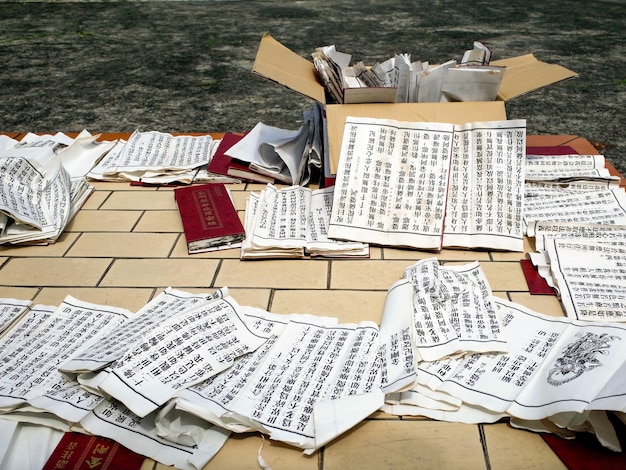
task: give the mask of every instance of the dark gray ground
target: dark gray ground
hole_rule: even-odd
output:
[[[317,46],[333,44],[369,65],[403,51],[411,54],[412,59],[439,63],[460,56],[476,39],[488,43],[498,59],[532,52],[540,60],[560,64],[579,73],[581,77],[512,100],[507,106],[508,118],[526,118],[529,134],[577,134],[588,138],[625,174],[626,154],[624,107],[626,94],[625,37],[626,1],[485,0],[481,1],[326,1],[300,1],[94,2],[0,2],[0,131],[78,131],[84,129],[94,132],[143,130],[178,131],[225,131],[249,129],[259,121],[285,128],[297,128],[309,99],[250,74],[258,43],[265,31],[307,59]]]

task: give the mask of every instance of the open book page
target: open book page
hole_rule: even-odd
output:
[[[510,120],[508,121],[481,122],[455,126],[451,171],[443,239],[443,245],[447,247],[488,248],[523,252],[523,224],[524,176],[526,142],[526,129],[524,120]]]
[[[228,291],[223,289],[210,294],[193,294],[168,287],[149,302],[125,322],[122,327],[116,328],[101,336],[98,341],[74,353],[63,363],[59,365],[60,370],[70,376],[81,373],[98,371],[111,364],[123,355],[137,342],[145,338],[150,331],[169,318],[187,310],[223,297],[228,296]]]
[[[54,451],[64,435],[64,432],[44,426],[37,426],[4,419],[0,419],[0,467],[8,469],[44,469],[49,457]]]
[[[14,333],[9,333],[3,337],[2,360],[0,367],[3,381],[0,385],[0,407],[6,411],[27,403],[37,408],[50,410],[62,418],[73,418],[76,412],[80,415],[87,404],[76,399],[76,393],[71,396],[64,393],[68,380],[58,370],[58,366],[74,352],[127,319],[130,312],[117,308],[86,303],[68,296],[52,314],[47,314],[46,308],[43,315],[36,310],[32,311],[17,324]]]
[[[462,408],[467,405],[475,412],[487,413],[483,417],[502,415],[533,420],[539,420],[563,413],[581,413],[597,398],[602,397],[604,405],[615,404],[622,410],[622,402],[607,400],[607,391],[623,396],[626,391],[618,389],[625,381],[613,378],[623,366],[626,346],[626,326],[615,323],[588,323],[573,321],[566,318],[546,316],[514,303],[501,299],[494,299],[507,337],[509,348],[507,353],[475,354],[438,361],[419,363],[418,381],[445,395],[426,394],[422,397],[417,396],[423,388],[415,387],[408,393],[393,395],[385,410],[408,413],[411,406],[416,406],[416,412],[435,418],[467,420],[470,415]],[[450,399],[450,397],[460,400],[461,404]]]
[[[180,391],[169,405],[162,410],[156,423],[165,428],[180,412],[186,412],[235,432],[257,430],[269,434],[272,439],[281,440],[311,452],[356,424],[382,405],[382,389],[393,392],[409,387],[415,380],[414,360],[410,334],[410,310],[406,308],[410,299],[410,285],[403,280],[389,290],[380,331],[369,321],[358,324],[337,324],[336,319],[302,314],[279,315],[252,311],[246,316],[257,318],[254,322],[266,334],[270,335],[267,341],[255,351],[238,358],[232,367],[210,379]],[[399,314],[398,309],[404,309],[405,314]]]
[[[529,236],[535,237],[535,247],[537,251],[545,250],[546,242],[549,238],[567,238],[571,240],[589,241],[596,242],[600,241],[610,243],[622,243],[626,236],[626,225],[590,224],[581,224],[570,222],[562,222],[538,221],[529,225],[527,230]]]
[[[314,190],[300,186],[292,186],[280,189],[269,183],[261,193],[251,193],[247,204],[245,217],[246,239],[242,245],[242,259],[265,258],[302,258],[306,255],[332,257],[360,257],[369,255],[369,248],[365,243],[334,240],[327,236],[334,191],[332,187]]]
[[[159,435],[159,430],[155,424],[155,412],[143,418],[136,415],[121,403],[114,400],[105,400],[80,422],[81,426],[89,433],[113,439],[129,449],[154,460],[164,465],[170,465],[182,470],[197,470],[204,467],[217,453],[228,439],[230,433],[224,429],[212,426],[205,429],[198,428],[193,436],[188,436],[185,444],[178,443]]]
[[[9,136],[4,134],[0,134],[0,155],[6,151],[7,150],[15,146],[19,141],[10,137]]]
[[[423,360],[433,361],[457,354],[464,354],[507,351],[507,340],[505,336],[491,296],[491,290],[484,275],[477,262],[462,266],[441,267],[435,257],[420,261],[405,271],[404,277],[409,280],[413,288],[412,309],[413,328],[412,333],[416,349]]]
[[[156,132],[143,132],[135,131],[128,140],[121,153],[116,171],[121,172],[142,170],[147,171],[181,169],[190,169],[209,164],[213,141],[211,135],[193,136],[187,135],[175,136],[166,133]]]
[[[456,408],[451,410],[428,407],[426,404],[416,404],[418,405],[399,403],[401,404],[385,404],[380,410],[393,415],[404,416],[418,416],[440,421],[455,422],[469,424],[494,423],[507,416],[505,413],[499,413],[488,410],[479,406],[462,403]]]
[[[597,223],[616,225],[626,225],[626,194],[623,189],[605,189],[596,191],[564,192],[561,196],[545,197],[525,197],[524,204],[524,220],[527,225],[536,221],[571,222],[582,224]]]
[[[294,249],[303,250],[307,243],[308,221],[307,215],[310,211],[311,190],[300,186],[294,186],[278,189],[275,185],[268,184],[261,194],[259,206],[254,215],[252,238],[252,246],[263,247],[279,247],[287,249]]]
[[[336,240],[328,238],[328,228],[330,223],[334,194],[334,187],[329,187],[311,191],[309,211],[306,252],[313,256],[336,257],[369,257],[369,246],[365,243],[348,241]]]
[[[548,317],[497,298],[497,303],[508,342],[509,352],[505,354],[475,354],[464,358],[436,389],[442,391],[461,399],[465,403],[480,406],[495,412],[506,412],[535,374],[564,331],[568,328],[570,321],[564,318]]]
[[[43,193],[46,187],[55,177],[60,169],[61,162],[56,156],[59,149],[56,143],[50,142],[38,142],[31,144],[24,143],[10,149],[0,156],[1,173],[0,184],[0,210],[11,217],[17,222],[31,226],[39,229],[51,223],[49,215],[44,206]]]
[[[156,325],[147,336],[132,344],[131,348],[111,366],[109,374],[97,385],[104,394],[120,400],[137,415],[144,416],[155,410],[166,402],[180,390],[211,377],[231,366],[234,359],[259,347],[266,340],[248,327],[237,303],[229,296],[187,310]]]
[[[0,348],[4,351],[9,351],[14,345],[18,345],[23,339],[28,337],[55,312],[57,307],[53,306],[43,305],[38,304],[25,309],[20,315],[18,319],[8,326],[0,337]],[[11,301],[14,299],[2,299],[5,301]],[[19,305],[16,310],[20,310]]]
[[[256,224],[267,219],[259,219],[261,213],[268,210],[264,203],[260,200],[264,194],[265,190],[260,193],[251,192],[246,201],[246,207],[244,225],[246,236],[241,246],[241,259],[278,258],[304,258],[304,252],[302,246],[291,247],[283,246],[278,238],[270,247],[266,242],[262,247],[253,243]],[[260,232],[263,233],[268,227],[263,227]]]
[[[334,201],[328,235],[332,238],[384,245],[392,245],[437,250],[441,248],[454,126],[450,124],[404,122],[347,117],[339,167],[336,180]]]
[[[551,238],[546,241],[546,253],[554,286],[558,292],[565,311],[570,318],[580,320],[603,321],[626,321],[626,313],[623,307],[626,302],[626,250],[622,239],[612,243],[599,241],[569,239],[565,238]]]
[[[526,176],[524,206],[524,219],[528,236],[533,236],[533,224],[537,222],[561,222],[581,225],[590,224],[626,225],[626,193],[619,186],[619,178],[612,177],[604,166],[604,157],[600,155],[528,155],[526,159]]]
[[[72,179],[85,177],[97,162],[115,145],[115,141],[98,142],[99,135],[92,135],[84,129],[61,154],[62,163]]]
[[[412,286],[405,278],[394,283],[387,291],[379,333],[380,351],[382,376],[381,381],[381,388],[386,394],[410,388],[415,382],[417,377],[415,350],[413,346],[412,325]]]
[[[116,168],[120,159],[121,154],[127,142],[126,140],[122,139],[110,142],[112,146],[110,150],[93,166],[87,174],[87,177],[94,180],[103,181],[128,181],[116,172]]]
[[[28,311],[32,301],[8,298],[4,298],[0,300],[0,344],[1,344],[3,334]]]
[[[102,149],[98,148],[95,152],[88,147],[95,138],[86,133],[79,139],[70,139],[63,135],[54,137],[58,140],[46,140],[38,136],[29,139],[25,137],[23,141],[8,151],[5,158],[1,158],[4,173],[0,181],[0,210],[4,212],[4,216],[0,222],[0,243],[49,243],[55,241],[94,188],[86,184],[84,174],[94,158],[101,156]],[[11,193],[11,197],[1,196],[5,190]],[[69,141],[69,147],[64,143]]]
[[[579,180],[586,181],[594,180],[601,181],[617,180],[619,183],[619,178],[611,176],[608,170],[605,166],[605,160],[603,155],[587,155],[570,154],[566,155],[526,155],[526,172],[525,177],[526,181],[537,181],[570,182]]]
[[[626,354],[626,325],[611,323],[588,323],[573,321],[555,344],[532,379],[508,409],[508,414],[525,419],[540,419],[560,413],[582,413],[622,368]],[[625,390],[618,392],[623,395]]]
[[[248,419],[234,416],[231,409],[231,403],[243,391],[252,375],[258,368],[290,320],[323,325],[334,325],[338,323],[336,318],[296,314],[280,315],[262,311],[247,309],[246,314],[249,324],[260,334],[267,336],[267,341],[256,350],[250,353],[237,358],[232,367],[209,379],[178,392],[169,404],[157,415],[157,424],[163,428],[169,428],[174,416],[181,412],[186,412],[204,420],[235,432],[247,432],[255,429]]]
[[[626,413],[626,361],[623,361],[618,371],[614,373],[586,408],[588,410],[611,410],[618,411],[622,413]]]
[[[363,322],[359,324],[318,325],[314,323],[291,321],[284,329],[246,385],[247,392],[240,393],[230,406],[231,412],[259,429],[269,433],[270,437],[306,449],[315,450],[321,443],[315,438],[318,432],[328,433],[327,429],[319,429],[312,418],[316,403],[359,395],[368,395],[380,388],[380,364],[378,360],[378,326],[370,322]],[[382,396],[370,395],[370,405],[362,406],[359,421],[382,405]],[[341,427],[341,423],[334,421],[333,428]]]
[[[295,184],[298,179],[298,172],[308,138],[308,129],[304,126],[297,130],[287,130],[260,122],[238,142],[233,145],[227,152],[228,156],[249,163],[254,170],[272,177],[286,184]]]
[[[138,181],[158,184],[178,181],[191,182],[200,167],[208,165],[214,151],[214,141],[210,135],[193,136],[189,135],[175,136],[167,133],[135,131],[126,142],[120,140],[88,175],[92,179]]]

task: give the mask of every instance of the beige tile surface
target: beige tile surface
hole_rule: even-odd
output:
[[[106,305],[125,308],[133,312],[135,312],[144,306],[152,298],[155,293],[155,289],[149,288],[113,288],[79,287],[45,287],[34,298],[35,303],[50,305],[58,305],[69,295],[80,300],[100,305]]]
[[[331,271],[331,289],[377,290],[386,290],[395,282],[401,278],[405,270],[414,263],[410,261],[392,260],[381,260],[374,263],[368,260],[343,260],[332,262]]]
[[[171,251],[179,235],[171,233],[129,233],[90,232],[82,234],[66,255],[73,257],[105,257],[126,258],[130,257],[137,258],[166,258]]]
[[[203,469],[208,470],[246,470],[259,469],[258,453],[269,467],[273,470],[319,470],[319,458],[318,453],[311,456],[304,456],[301,450],[287,446],[275,441],[264,440],[257,434],[234,434],[219,452]]]
[[[15,286],[95,286],[113,260],[109,258],[31,258],[13,258],[0,269],[0,285]]]
[[[532,295],[529,293],[514,292],[510,294],[511,301],[521,304],[530,309],[547,315],[558,316],[564,316],[564,312],[561,304],[556,296],[546,295]]]
[[[232,287],[270,287],[279,289],[284,288],[316,288],[321,289],[326,287],[327,283],[328,261],[316,260],[268,260],[242,261],[231,259],[224,259],[216,281],[216,285]]]
[[[39,288],[20,287],[0,286],[0,297],[5,298],[12,298],[22,300],[33,300],[39,291]]]
[[[489,283],[493,291],[529,291],[519,261],[512,262],[482,263],[481,265]]]
[[[324,470],[341,470],[354,468],[363,469],[417,469],[432,470],[459,468],[468,469],[487,469],[481,445],[479,432],[476,425],[437,422],[424,420],[366,420],[340,438],[328,445],[324,452]]]
[[[516,469],[523,470],[538,469],[565,470],[566,468],[560,460],[538,434],[511,428],[508,424],[502,423],[483,426],[491,466],[491,470],[512,470]]]
[[[110,195],[112,191],[97,190],[92,193],[82,207],[81,210],[98,210]]]
[[[40,257],[62,257],[70,248],[79,236],[79,234],[65,232],[53,243],[41,246],[36,245],[30,246],[14,246],[6,245],[0,246],[0,255],[4,256],[21,257],[31,257],[35,256]]]
[[[70,232],[128,232],[134,228],[142,214],[142,211],[125,211],[103,210],[80,210],[66,229]]]
[[[342,322],[357,323],[363,320],[373,321],[380,324],[386,293],[381,291],[323,290],[313,290],[307,289],[299,290],[279,289],[274,292],[270,311],[277,313],[308,313],[327,316],[336,317]]]
[[[101,282],[99,286],[110,287],[166,287],[170,286],[179,288],[192,287],[212,287],[214,276],[219,264],[219,260],[203,259],[117,259],[113,264]]]
[[[138,191],[130,190],[117,191],[113,192],[102,204],[101,208],[107,210],[176,210],[177,208],[172,191]]]
[[[178,210],[151,210],[143,212],[133,230],[135,232],[169,232],[178,233],[182,232],[182,223]]]

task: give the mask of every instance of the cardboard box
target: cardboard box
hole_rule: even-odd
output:
[[[328,150],[333,174],[337,170],[346,116],[379,118],[418,122],[442,122],[460,124],[469,122],[503,120],[507,119],[504,102],[554,83],[579,76],[577,74],[559,65],[550,64],[539,61],[531,54],[507,59],[491,61],[490,65],[505,66],[506,70],[500,87],[497,101],[480,102],[403,103],[326,104],[328,136]],[[326,105],[324,88],[317,79],[312,61],[300,56],[273,38],[269,33],[265,33],[261,40],[254,63],[252,72],[302,94],[321,103]]]

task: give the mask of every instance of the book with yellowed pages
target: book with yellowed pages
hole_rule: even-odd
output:
[[[369,257],[369,247],[366,243],[334,240],[327,236],[333,197],[333,187],[314,190],[300,186],[292,186],[279,189],[270,184],[260,193],[252,192],[247,201],[245,218],[246,236],[241,248],[241,259],[283,258],[332,257],[342,258],[347,257]]]
[[[177,188],[173,192],[180,214],[189,254],[239,247],[245,236],[244,228],[227,188],[223,183],[210,183],[202,185],[195,185]]]

